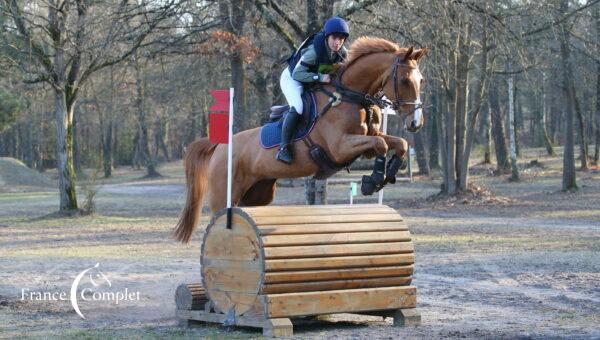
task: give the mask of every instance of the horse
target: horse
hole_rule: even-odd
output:
[[[321,85],[322,91],[315,91],[319,116],[316,124],[309,134],[308,139],[321,146],[332,161],[338,164],[348,164],[360,156],[386,155],[389,149],[394,149],[396,156],[403,158],[407,150],[407,142],[402,138],[381,134],[377,124],[367,124],[369,105],[391,106],[404,121],[406,129],[411,132],[417,132],[424,124],[419,93],[424,82],[417,63],[427,54],[427,49],[401,48],[397,44],[381,38],[360,37],[350,46],[347,60],[341,65],[335,83]],[[295,157],[291,166],[275,160],[276,148],[264,149],[259,146],[260,127],[238,132],[233,137],[233,167],[232,206],[265,206],[273,201],[277,179],[311,176],[319,171],[319,167],[309,155],[309,145],[297,142],[293,145]],[[187,185],[187,195],[185,204],[174,232],[175,239],[183,243],[188,243],[200,217],[204,196],[208,199],[209,206],[213,214],[226,207],[227,169],[227,144],[211,144],[207,138],[201,138],[189,144],[184,161]]]

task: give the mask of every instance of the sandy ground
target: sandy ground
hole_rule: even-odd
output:
[[[545,158],[535,151],[528,158],[540,159],[545,168],[523,168],[521,183],[508,183],[504,177],[489,177],[490,168],[483,166],[474,167],[472,179],[475,184],[490,189],[493,195],[455,200],[432,201],[425,199],[438,192],[439,181],[421,177],[410,183],[403,183],[386,190],[385,203],[394,207],[404,216],[414,236],[417,258],[413,283],[418,289],[418,305],[424,321],[420,327],[394,328],[390,319],[342,314],[295,327],[295,337],[302,338],[499,338],[600,338],[600,182],[600,171],[578,172],[579,193],[560,193],[559,158]],[[185,197],[180,164],[173,164],[163,170],[167,177],[157,180],[141,180],[141,173],[125,169],[117,170],[115,179],[99,182],[99,192],[96,198],[97,213],[92,216],[56,219],[43,217],[57,209],[57,194],[51,191],[0,193],[0,337],[151,337],[185,338],[190,337],[261,337],[260,330],[245,328],[225,328],[215,324],[193,329],[179,328],[174,317],[173,293],[177,285],[184,282],[199,282],[200,228],[190,246],[179,245],[169,237]],[[23,296],[23,292],[69,292],[76,275],[96,264],[111,283],[111,291],[141,292],[139,300],[114,303],[103,301],[80,301],[79,307],[87,319],[79,318],[69,301],[40,301]],[[301,204],[303,197],[303,187],[278,188],[276,204]],[[347,203],[348,185],[331,185],[328,193],[330,203]],[[357,202],[375,202],[377,198],[357,198]],[[91,284],[85,278],[81,285]]]

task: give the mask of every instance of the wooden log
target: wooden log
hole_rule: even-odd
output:
[[[376,232],[339,233],[331,234],[296,235],[292,237],[288,235],[268,235],[262,237],[263,247],[291,246],[313,245],[336,244],[363,243],[386,242],[401,242],[410,241],[411,237],[409,231],[395,231],[383,232],[380,231]]]
[[[277,259],[269,259],[265,261],[265,272],[275,271],[296,270],[324,269],[343,268],[355,268],[379,266],[405,265],[414,263],[414,254],[408,253],[406,254],[376,255],[354,256],[333,257],[313,258]]]
[[[314,223],[347,223],[370,222],[402,222],[402,218],[396,213],[387,213],[385,214],[379,214],[335,215],[328,214],[324,215],[298,216],[262,216],[254,218],[257,225],[280,225],[291,224]]]
[[[375,206],[311,207],[272,207],[234,208],[231,227],[226,226],[226,210],[217,213],[206,230],[202,246],[202,285],[215,314],[228,315],[228,321],[241,317],[263,320],[306,315],[411,308],[416,304],[414,287],[409,286],[412,280],[414,257],[414,247],[411,236],[400,215],[389,207]]]
[[[267,294],[266,299],[268,310],[268,316],[272,318],[322,314],[339,313],[358,311],[379,310],[408,308],[412,308],[416,307],[416,291],[415,287],[409,286],[403,286],[399,287],[368,288],[360,289],[353,289],[318,292],[307,292],[276,294]]]
[[[278,247],[264,247],[265,259],[276,259],[306,257],[326,257],[341,256],[364,255],[392,254],[405,253],[412,253],[414,250],[412,242],[396,242],[392,243],[378,243],[356,244],[328,245],[306,246]]]
[[[334,208],[324,209],[307,209],[306,206],[296,207],[270,207],[255,208],[244,208],[244,211],[248,213],[252,218],[261,217],[290,216],[306,216],[329,215],[359,215],[366,214],[364,210],[357,209],[353,207]],[[376,206],[368,209],[369,214],[393,214],[397,213],[393,209],[386,206]]]
[[[303,282],[317,281],[367,278],[380,277],[407,276],[412,275],[413,271],[413,265],[407,266],[381,267],[358,268],[344,269],[322,270],[295,271],[271,272],[265,274],[265,284],[278,283]]]
[[[205,292],[201,284],[198,283],[194,284],[182,284],[177,287],[175,294],[175,301],[177,309],[186,310],[196,310],[203,309],[205,304],[208,300],[206,296]]]
[[[203,286],[206,290],[207,295],[213,303],[215,310],[222,313],[227,313],[233,310],[236,315],[241,315],[252,309],[260,289],[264,270],[262,256],[257,236],[258,232],[245,214],[233,214],[232,219],[232,225],[230,230],[226,225],[226,214],[217,215],[208,227],[203,241],[201,258]]]
[[[259,226],[259,228],[261,235],[285,235],[308,234],[350,233],[359,232],[370,232],[405,231],[409,229],[401,222],[379,222],[375,223],[371,222],[365,222],[363,223],[355,223],[333,224],[328,223],[320,224],[316,223],[308,224],[270,225],[265,225]]]
[[[402,286],[409,285],[412,279],[409,275],[408,277],[394,277],[372,278],[368,278],[348,280],[341,280],[319,281],[309,282],[287,283],[266,284],[261,292],[264,294],[275,294],[299,292],[337,290],[363,288],[383,287]]]

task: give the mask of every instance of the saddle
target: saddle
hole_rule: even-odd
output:
[[[288,111],[289,111],[290,105],[275,105],[270,108],[269,118],[269,122],[276,122],[283,118]],[[303,118],[310,114],[311,106],[311,97],[312,91],[306,91],[302,93],[303,108],[303,112],[302,114]],[[302,121],[299,123],[302,124]]]
[[[262,148],[268,149],[278,147],[281,142],[281,133],[283,122],[283,117],[289,112],[289,105],[285,105],[283,106],[274,106],[271,108],[269,116],[270,120],[261,128],[260,135],[260,144]],[[316,99],[313,92],[304,92],[302,97],[304,106],[304,111],[298,124],[296,130],[294,141],[300,140],[306,137],[313,129],[317,119],[316,104]]]

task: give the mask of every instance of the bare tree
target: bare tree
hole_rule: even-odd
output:
[[[27,75],[27,82],[48,82],[54,91],[54,106],[57,134],[57,153],[59,180],[60,212],[72,212],[78,210],[73,159],[73,146],[74,142],[73,125],[74,108],[81,88],[91,75],[108,66],[114,65],[128,58],[139,48],[153,43],[150,36],[161,24],[176,16],[183,3],[175,0],[132,3],[124,1],[117,4],[84,0],[49,0],[41,2],[22,2],[15,0],[3,0],[0,11],[10,19],[15,28],[5,32],[6,38],[17,42],[13,47],[13,53],[21,57],[15,61]]]
[[[559,26],[559,34],[561,55],[563,70],[563,80],[566,111],[567,112],[565,134],[565,141],[563,161],[563,176],[562,187],[564,191],[577,190],[574,154],[574,100],[575,94],[573,93],[574,87],[572,84],[573,80],[572,78],[573,70],[571,62],[571,55],[569,40],[569,35],[565,24],[564,23]],[[563,15],[568,12],[568,0],[561,0],[560,7],[560,14]]]

